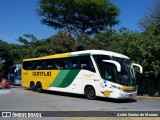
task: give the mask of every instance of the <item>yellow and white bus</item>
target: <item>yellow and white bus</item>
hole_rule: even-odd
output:
[[[48,90],[64,92],[72,93],[83,94],[89,99],[95,99],[97,95],[101,97],[120,98],[128,98],[136,96],[137,92],[137,84],[134,70],[132,66],[136,66],[140,68],[140,72],[142,73],[142,68],[140,65],[131,63],[130,58],[124,55],[117,53],[109,51],[97,50],[87,50],[83,51],[58,54],[47,56],[36,58],[27,59],[23,60],[22,69],[22,86],[29,88],[34,91],[42,92],[42,90]]]

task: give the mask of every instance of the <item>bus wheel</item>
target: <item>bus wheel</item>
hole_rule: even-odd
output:
[[[87,99],[92,100],[96,99],[96,96],[94,88],[92,86],[88,86],[85,90],[85,95]]]
[[[40,82],[39,81],[36,85],[37,92],[41,93],[43,91],[42,86]]]
[[[35,91],[35,85],[33,81],[30,83],[30,90]]]

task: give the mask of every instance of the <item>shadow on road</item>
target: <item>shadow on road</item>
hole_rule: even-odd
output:
[[[41,94],[47,94],[61,96],[72,97],[85,99],[87,98],[83,95],[70,93],[61,92],[53,91],[43,90],[43,93]],[[114,103],[112,102],[117,103],[129,103],[138,102],[136,101],[138,100],[129,98],[125,99],[117,99],[109,98],[97,97],[98,98],[95,100],[99,101],[110,102]],[[28,90],[30,89],[25,89]]]
[[[117,103],[130,103],[137,102],[137,100],[132,98],[127,98],[121,99],[107,98],[98,98],[98,100],[103,101],[110,102],[114,103],[112,102]]]

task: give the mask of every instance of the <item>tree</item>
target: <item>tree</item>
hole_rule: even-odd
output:
[[[57,35],[52,36],[50,39],[50,43],[47,45],[49,46],[48,49],[50,50],[50,54],[53,54],[51,55],[55,54],[68,52],[72,52],[74,50],[74,46],[75,42],[72,38],[73,37],[69,36],[66,32],[60,31],[62,32],[58,32]]]
[[[0,76],[7,76],[7,74],[9,70],[9,68],[13,63],[11,58],[10,55],[11,48],[10,48],[9,44],[1,40],[0,41]]]
[[[143,16],[145,17],[141,19],[139,23],[139,25],[142,29],[142,30],[146,31],[145,30],[149,29],[149,27],[152,27],[150,26],[155,25],[159,20],[160,22],[160,0],[157,0],[153,7],[150,9],[149,10],[147,15],[145,16]]]
[[[91,48],[94,49],[108,50],[109,47],[113,40],[114,42],[117,38],[117,34],[115,30],[111,29],[106,29],[106,31],[96,35],[95,36],[92,41],[90,45],[89,46],[91,50]]]
[[[58,29],[67,30],[69,34],[74,34],[78,35],[82,33],[83,34],[88,34],[99,33],[99,32],[104,30],[106,26],[107,27],[111,27],[118,23],[117,17],[119,13],[119,9],[115,6],[108,0],[38,0],[39,7],[37,10],[37,14],[42,17],[42,21],[41,19],[42,24],[47,25],[56,29]]]
[[[34,57],[39,57],[45,55],[46,55],[46,51],[47,50],[43,49],[47,42],[47,40],[38,40],[34,35],[30,34],[24,34],[24,35],[18,38],[18,40],[21,44],[21,49],[18,50],[21,50],[22,55],[23,54],[21,58],[22,59]]]
[[[22,46],[17,44],[9,44],[10,49],[9,53],[10,59],[11,62],[12,60],[12,63],[17,64],[21,64],[21,63],[23,59],[23,55],[24,57],[23,51],[22,53],[23,49]]]
[[[0,41],[0,63],[1,61],[5,61],[9,60],[9,50],[10,52],[9,44],[1,40]]]
[[[150,95],[152,95],[155,93],[160,91],[160,86],[159,88],[160,80],[160,59],[159,61],[160,55],[160,28],[160,22],[158,22],[158,23],[152,26],[146,30],[147,31],[141,33],[132,31],[125,29],[121,30],[121,32],[117,34],[117,39],[113,40],[110,45],[108,49],[112,51],[118,52],[126,55],[130,57],[133,62],[137,63],[141,65],[142,65],[144,72],[143,70],[143,75],[139,75],[138,77],[138,81],[142,83],[138,85],[140,86],[140,85],[146,88],[147,86]],[[146,82],[143,81],[146,80]]]

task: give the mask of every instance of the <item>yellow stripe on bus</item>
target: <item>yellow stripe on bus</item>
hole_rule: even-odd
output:
[[[68,53],[58,54],[46,56],[37,58],[26,59],[23,61],[27,61],[38,60],[49,59],[60,58],[64,58],[69,56],[70,54],[71,56],[71,52]]]

